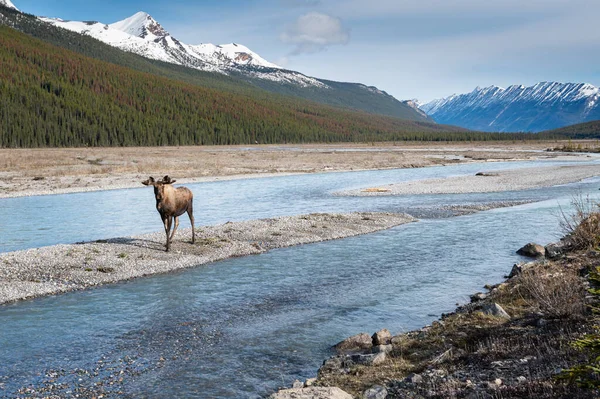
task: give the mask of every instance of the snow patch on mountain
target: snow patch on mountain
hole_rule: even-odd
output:
[[[172,36],[150,15],[144,12],[139,12],[130,17],[112,24],[105,24],[98,22],[92,22],[68,21],[57,18],[50,18],[40,17],[41,20],[59,27],[90,36],[112,46],[149,58],[206,71],[226,74],[239,73],[258,78],[283,83],[287,83],[305,87],[329,88],[326,84],[316,79],[297,72],[286,70],[277,65],[266,60],[245,46],[235,43],[216,45],[208,43],[196,45],[190,45],[181,42]]]
[[[9,0],[0,0],[0,4],[5,6],[9,8],[16,9],[14,10],[21,11],[16,7],[15,7],[13,3]]]
[[[138,12],[132,16],[121,21],[109,25],[109,27],[130,34],[130,35],[153,41],[159,38],[169,36],[169,33],[155,20],[148,14],[144,12]]]
[[[600,88],[588,83],[573,83],[541,82],[532,86],[514,85],[505,88],[494,86],[482,88],[478,87],[470,93],[450,96],[419,105],[421,109],[439,123],[454,124],[475,130],[492,131],[537,131],[555,128],[596,119],[600,119]]]

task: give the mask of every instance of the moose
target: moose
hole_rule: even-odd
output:
[[[156,207],[160,215],[164,225],[166,236],[166,251],[169,252],[171,242],[179,224],[179,216],[186,212],[189,216],[192,228],[192,243],[195,243],[194,219],[193,214],[193,194],[188,188],[184,187],[173,188],[172,184],[176,182],[167,175],[161,180],[155,181],[154,177],[150,177],[141,183],[147,186],[153,186],[156,200]],[[175,223],[172,233],[170,232],[173,225],[173,218]]]

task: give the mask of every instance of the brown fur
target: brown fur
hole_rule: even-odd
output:
[[[173,180],[167,175],[161,180],[155,181],[153,177],[146,180],[141,184],[153,186],[156,200],[156,207],[160,215],[164,225],[166,236],[166,251],[169,251],[171,241],[179,225],[179,218],[183,213],[187,212],[192,226],[192,243],[195,243],[194,219],[193,214],[193,194],[188,188],[184,187],[175,188],[171,185],[177,181]],[[174,227],[172,233],[170,232],[174,221]]]

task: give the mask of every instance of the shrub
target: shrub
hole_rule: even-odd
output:
[[[583,249],[593,247],[597,247],[600,243],[600,221],[599,204],[589,199],[589,197],[576,196],[570,201],[574,208],[573,214],[567,215],[561,208],[560,213],[560,226],[565,236],[569,241],[571,245],[574,249]]]
[[[562,268],[554,270],[546,268],[534,267],[526,270],[519,276],[520,284],[520,291],[523,298],[529,306],[539,309],[545,316],[553,318],[564,318],[582,315],[585,311],[585,289],[580,278],[574,270],[566,268]]]

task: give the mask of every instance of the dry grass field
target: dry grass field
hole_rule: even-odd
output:
[[[421,167],[464,162],[532,159],[575,155],[542,151],[548,148],[560,147],[566,143],[532,141],[528,142],[459,143],[375,143],[371,144],[219,146],[187,147],[81,148],[55,149],[0,149],[0,197],[61,193],[132,187],[136,186],[142,177],[171,175],[181,183],[197,181],[283,174],[414,167]]]

